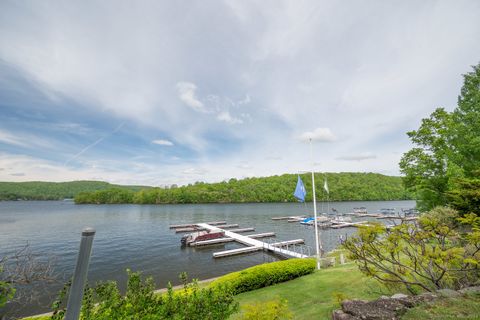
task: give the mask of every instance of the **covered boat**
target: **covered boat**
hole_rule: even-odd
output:
[[[182,236],[181,241],[182,245],[189,245],[194,242],[201,241],[223,238],[225,236],[225,232],[223,231],[198,231]]]

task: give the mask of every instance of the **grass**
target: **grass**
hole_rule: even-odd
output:
[[[360,272],[355,264],[350,263],[345,265],[320,270],[308,275],[286,282],[237,295],[236,300],[240,303],[240,307],[257,303],[264,303],[274,300],[287,300],[289,309],[293,315],[293,319],[331,319],[332,311],[340,308],[339,302],[345,299],[359,299],[372,300],[378,298],[382,295],[390,295],[394,292],[389,292],[375,280],[368,278]],[[454,298],[443,298],[431,303],[425,303],[407,311],[401,320],[422,319],[442,320],[459,319],[480,320],[480,293]],[[242,311],[229,318],[233,320],[241,319]],[[40,320],[49,319],[49,317],[32,318],[30,319]],[[209,283],[202,283],[203,287]]]
[[[327,269],[323,269],[312,274],[283,283],[249,292],[243,293],[237,296],[237,300],[241,306],[258,302],[260,303],[276,299],[284,299],[288,300],[288,306],[293,315],[293,319],[331,319],[332,311],[340,307],[338,300],[357,298],[358,299],[374,299],[379,297],[384,293],[381,286],[375,281],[363,275],[353,263],[348,265],[340,266]],[[231,319],[241,319],[241,312],[231,317]]]
[[[264,302],[278,298],[287,299],[289,308],[293,314],[294,319],[330,319],[333,310],[339,308],[339,304],[338,299],[342,300],[347,298],[374,299],[382,295],[381,286],[376,282],[365,277],[354,264],[348,264],[346,265],[320,270],[312,274],[279,284],[264,288],[244,293],[237,296],[237,300],[241,306],[257,302]],[[230,318],[233,319],[239,319],[242,313],[238,313]],[[37,320],[49,319],[47,318],[30,318]]]
[[[471,294],[456,298],[443,298],[435,301],[435,303],[425,303],[409,310],[407,312],[402,318],[402,320],[424,319],[441,320],[463,319],[476,320],[480,319],[480,293],[475,294]]]

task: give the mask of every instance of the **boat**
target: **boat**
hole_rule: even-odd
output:
[[[353,223],[352,218],[348,217],[338,216],[334,218],[330,221],[334,224],[349,223]]]
[[[310,217],[305,219],[301,221],[300,220],[300,224],[309,225],[313,225],[314,221],[314,218],[312,217]],[[326,223],[330,221],[330,218],[322,216],[318,217],[317,218],[317,223],[318,225],[322,223]]]
[[[353,208],[353,213],[356,214],[366,214],[367,212],[367,211],[366,207],[357,207]]]
[[[199,231],[193,232],[183,236],[181,239],[182,246],[186,246],[198,241],[202,241],[216,239],[225,237],[225,232],[223,231],[213,231],[208,230],[204,231]]]
[[[306,217],[307,216],[292,216],[288,218],[287,222],[299,222],[303,221]]]

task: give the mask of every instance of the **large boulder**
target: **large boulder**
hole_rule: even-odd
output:
[[[345,313],[352,315],[360,319],[381,320],[395,320],[400,318],[400,316],[404,314],[407,308],[404,304],[396,299],[379,299],[371,302],[367,302],[360,300],[356,300],[344,301],[342,304],[342,308]]]
[[[346,313],[341,310],[334,310],[332,314],[332,319],[335,320],[360,320],[360,318],[354,316]]]

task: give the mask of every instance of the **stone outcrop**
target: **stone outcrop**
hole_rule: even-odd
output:
[[[332,315],[332,320],[395,320],[400,319],[403,314],[409,309],[421,303],[433,301],[439,297],[448,298],[454,298],[469,293],[480,292],[480,286],[476,286],[462,289],[458,291],[447,289],[443,289],[433,293],[425,293],[415,296],[410,296],[399,293],[395,294],[390,297],[384,296],[374,301],[354,300],[346,300],[341,303],[342,309],[340,310],[335,310]]]

